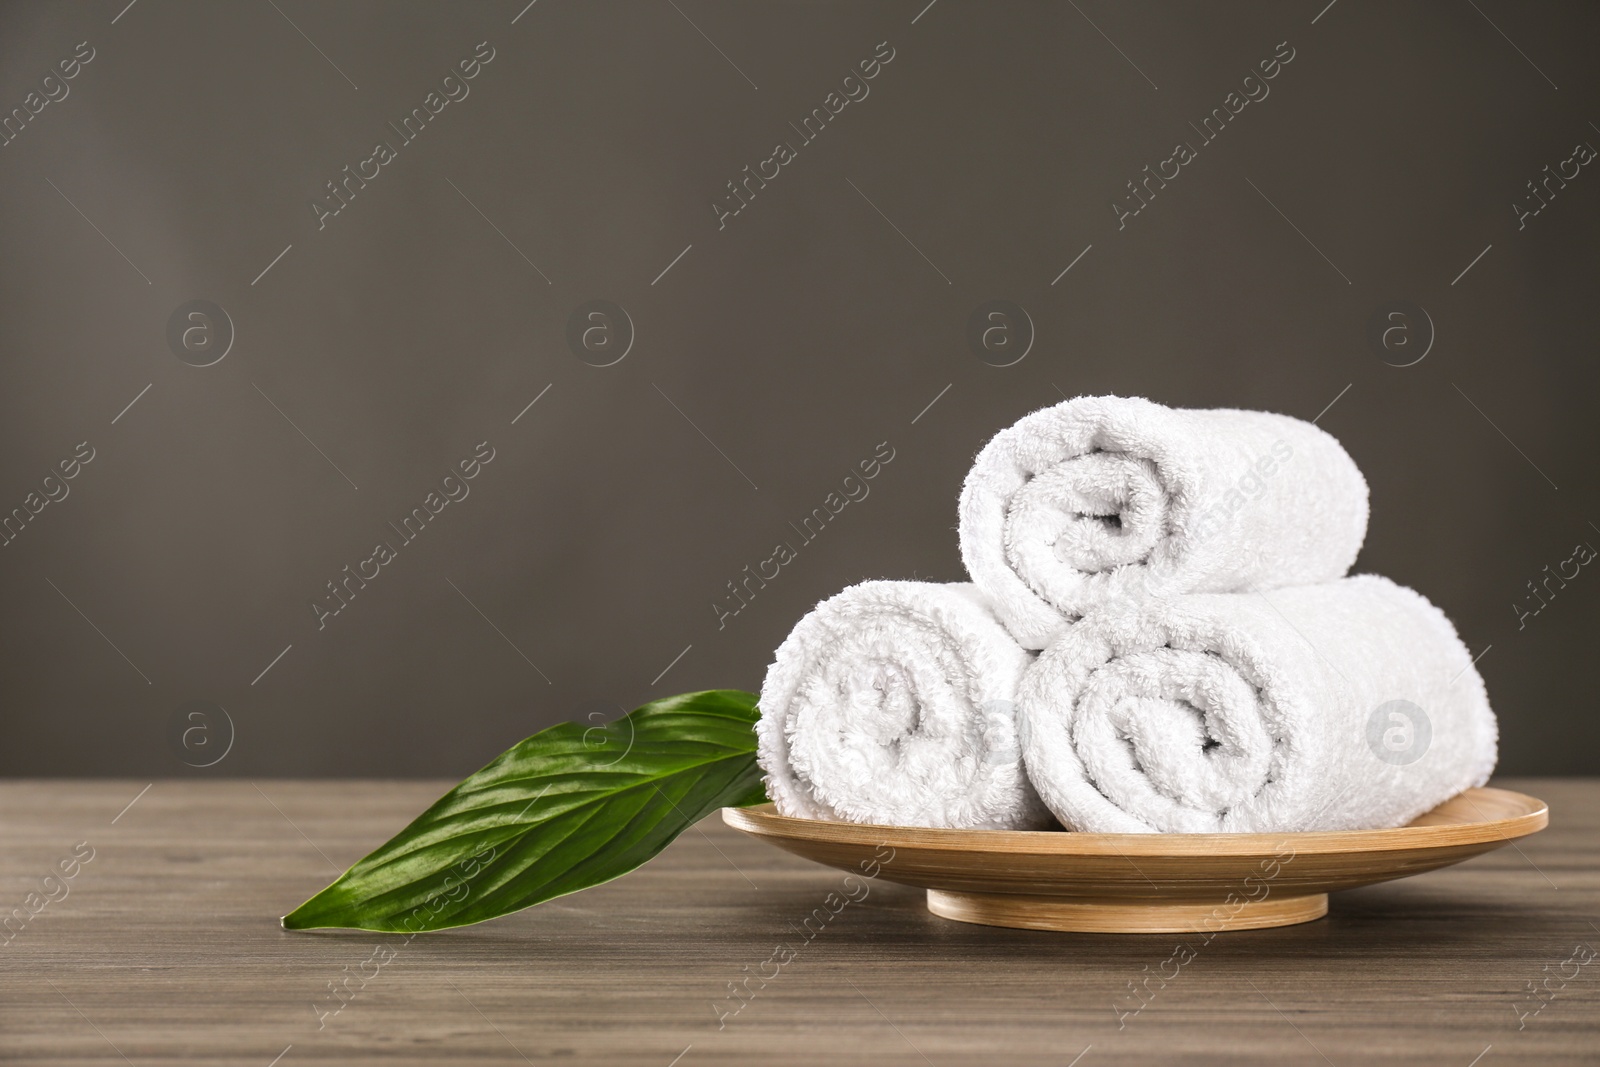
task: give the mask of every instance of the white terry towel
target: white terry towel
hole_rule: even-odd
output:
[[[887,825],[991,829],[1032,828],[1050,824],[1051,819],[1026,779],[1016,734],[1014,694],[1031,656],[1017,645],[972,585],[873,580],[849,588],[821,603],[799,623],[777,651],[759,696],[758,755],[769,794],[781,815]]]
[[[1142,398],[1081,397],[1035,412],[997,434],[979,453],[962,489],[959,517],[960,549],[968,572],[1024,647],[1042,650],[1071,622],[1099,603],[1145,595],[1241,591],[1330,581],[1347,573],[1365,537],[1369,490],[1358,468],[1334,438],[1311,424],[1287,416],[1255,411],[1170,409]]]
[[[1030,666],[1019,691],[1019,726],[1028,773],[1043,799],[1066,828],[1093,832],[1280,832],[1401,826],[1457,793],[1487,780],[1496,762],[1497,727],[1479,675],[1448,618],[1420,595],[1378,576],[1357,576],[1330,583],[1261,593],[1188,595],[1089,615]]]

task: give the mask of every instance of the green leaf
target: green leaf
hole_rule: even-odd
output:
[[[756,695],[736,690],[713,690],[654,700],[606,727],[563,723],[522,741],[451,790],[412,823],[282,920],[285,929],[336,927],[407,933],[466,925],[491,919],[619,877],[654,857],[679,834],[719,807],[752,805],[766,801],[755,756]]]

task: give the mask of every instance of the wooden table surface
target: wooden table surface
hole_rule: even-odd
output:
[[[1493,783],[1541,796],[1551,806],[1551,828],[1513,847],[1421,877],[1334,895],[1329,917],[1303,926],[1221,935],[1186,958],[1173,952],[1183,937],[1035,933],[964,925],[928,915],[920,892],[878,880],[807,935],[800,923],[842,886],[843,874],[804,862],[707,820],[644,868],[616,882],[481,926],[417,937],[282,931],[277,918],[404,824],[449,784],[408,782],[49,781],[0,783],[0,911],[40,909],[0,934],[0,1061],[33,1064],[552,1064],[988,1064],[1096,1067],[1114,1063],[1431,1063],[1457,1067],[1600,1062],[1600,924],[1600,781],[1511,779]],[[770,976],[747,1001],[731,997],[729,985],[755,973]],[[356,994],[342,1003],[329,990],[348,974]],[[794,951],[782,968],[768,962],[781,941]],[[43,885],[64,859],[72,879]],[[1142,1003],[1129,989],[1150,975]]]

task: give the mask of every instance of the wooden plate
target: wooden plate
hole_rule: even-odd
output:
[[[1106,834],[932,829],[865,825],[778,816],[771,805],[723,809],[726,824],[798,855],[837,868],[926,889],[930,912],[969,923],[1059,931],[1153,933],[1252,929],[1306,922],[1327,914],[1327,892],[1408,876],[1457,863],[1544,828],[1549,823],[1546,804],[1530,796],[1495,788],[1471,788],[1403,827],[1379,830],[1267,834]]]

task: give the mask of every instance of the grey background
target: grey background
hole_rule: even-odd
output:
[[[1520,629],[1514,603],[1597,531],[1594,294],[1600,177],[1586,168],[1520,231],[1511,204],[1581,141],[1600,145],[1593,50],[1600,10],[1579,4],[1303,2],[1217,5],[896,3],[338,4],[102,0],[0,9],[0,108],[12,109],[82,40],[96,56],[0,155],[0,511],[9,511],[83,440],[96,456],[0,555],[0,772],[12,775],[462,775],[541,726],[700,687],[757,687],[772,649],[816,599],[867,576],[960,579],[953,504],[970,457],[993,431],[1066,394],[1142,394],[1172,405],[1259,407],[1314,419],[1344,442],[1372,482],[1373,522],[1359,565],[1419,589],[1450,613],[1479,660],[1502,724],[1504,772],[1594,773],[1600,735],[1582,668],[1593,661],[1600,579],[1584,571]],[[485,439],[496,459],[321,631],[308,604]],[[1296,58],[1148,207],[1119,231],[1110,203],[1286,40]],[[713,602],[884,440],[896,458],[817,540],[720,630]],[[495,59],[322,230],[309,205],[484,40]],[[895,59],[721,231],[711,204],[885,40]],[[637,337],[625,360],[603,369],[578,360],[564,338],[573,309],[596,298],[625,307]],[[203,369],[178,360],[166,341],[168,316],[194,298],[225,307],[238,336],[224,360]],[[992,367],[967,346],[967,317],[989,299],[1025,307],[1037,337],[1021,363]],[[174,711],[196,700],[225,708],[237,731],[226,758],[202,771],[171,740]],[[1437,338],[1420,364],[1368,344],[1368,321],[1395,299],[1425,307]]]

